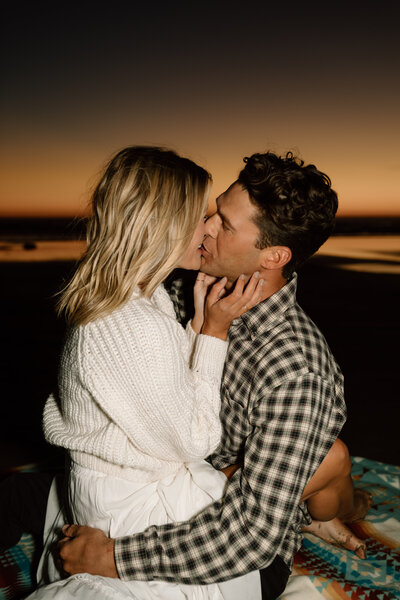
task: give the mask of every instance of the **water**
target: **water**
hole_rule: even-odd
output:
[[[396,274],[400,274],[400,235],[376,235],[372,236],[366,235],[349,236],[334,236],[327,240],[318,253],[318,256],[331,257],[330,265],[338,268],[361,272]]]
[[[398,381],[400,324],[399,316],[400,298],[400,235],[370,236],[333,236],[299,272],[298,301],[324,333],[344,373],[348,418],[342,436],[353,454],[400,465],[398,434],[400,419],[400,398]],[[27,250],[23,241],[0,242],[1,312],[1,352],[0,375],[2,383],[2,418],[0,422],[0,467],[31,462],[48,456],[53,451],[42,442],[41,413],[44,401],[55,385],[59,353],[64,333],[64,325],[54,314],[55,295],[70,274],[74,262],[84,249],[84,243],[75,240],[31,241]]]
[[[320,257],[324,256],[339,259],[329,263],[337,268],[345,268],[357,271],[400,274],[400,235],[347,235],[345,236],[332,236],[321,248],[317,254]],[[0,262],[29,262],[72,261],[78,259],[86,247],[85,241],[80,240],[32,240],[24,242],[18,242],[0,241]],[[348,259],[346,265],[341,259]]]
[[[86,246],[85,242],[77,240],[59,241],[48,241],[38,240],[40,241],[18,242],[0,242],[0,262],[43,262],[66,261],[72,261],[77,260],[84,250]]]

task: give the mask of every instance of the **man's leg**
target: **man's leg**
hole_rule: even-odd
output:
[[[23,532],[42,536],[43,532],[49,491],[54,475],[47,473],[15,473],[5,478],[0,484],[0,513],[1,517],[0,538],[0,553],[18,543]]]
[[[371,496],[363,490],[354,490],[351,474],[351,460],[347,447],[341,440],[337,439],[315,473],[305,487],[301,500],[307,502],[307,507],[313,519],[320,521],[327,521],[336,517],[345,522],[350,522],[364,518],[371,505]]]
[[[316,472],[307,484],[303,493],[302,500],[307,502],[308,509],[313,519],[311,525],[304,527],[303,531],[313,534],[327,542],[354,551],[361,558],[366,558],[366,544],[355,535],[345,524],[364,518],[372,504],[371,495],[362,490],[355,490],[353,484],[350,473],[351,469],[351,462],[347,447],[342,441],[336,440],[331,449]]]
[[[354,490],[351,474],[351,461],[347,447],[341,440],[337,439],[320,465],[306,486],[301,498],[301,502],[307,502],[308,510],[313,518],[320,521],[327,521],[336,517],[346,522],[362,519],[368,511],[371,505],[371,496],[363,490]],[[235,464],[221,470],[229,480],[242,464]]]

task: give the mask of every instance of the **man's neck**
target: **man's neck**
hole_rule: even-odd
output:
[[[282,288],[287,283],[287,279],[283,277],[281,273],[279,273],[279,276],[275,277],[270,280],[265,278],[263,288],[262,299],[261,301],[265,300],[270,297]]]
[[[265,300],[281,289],[288,281],[283,277],[281,272],[271,271],[267,271],[269,272],[260,273],[260,278],[264,279],[263,289],[262,296],[260,302]],[[236,281],[228,281],[225,288],[229,291],[233,288]],[[247,283],[250,278],[248,278],[246,282]]]

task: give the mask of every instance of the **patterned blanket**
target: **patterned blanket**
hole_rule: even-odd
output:
[[[306,536],[302,547],[295,557],[294,568],[287,587],[280,600],[400,600],[400,467],[385,464],[353,456],[352,475],[356,486],[367,489],[373,495],[373,505],[366,520],[352,525],[354,532],[367,543],[368,555],[366,560],[360,560],[352,553],[332,546],[310,535]],[[31,591],[34,581],[34,570],[32,561],[35,549],[35,540],[26,533],[17,545],[0,555],[0,600],[15,600],[23,598]]]
[[[400,599],[400,467],[394,466],[357,457],[353,457],[352,477],[356,486],[368,490],[373,495],[373,505],[368,514],[366,520],[353,524],[351,528],[358,537],[366,541],[367,547],[367,560],[361,560],[351,552],[334,547],[307,533],[302,547],[295,557],[294,568],[287,587],[280,600],[320,600],[324,599],[341,600],[389,600]]]

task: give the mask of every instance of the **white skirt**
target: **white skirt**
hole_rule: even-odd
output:
[[[119,537],[137,533],[150,526],[187,520],[223,495],[227,481],[225,476],[204,460],[183,465],[176,474],[168,476],[161,480],[145,484],[110,476],[75,465],[71,467],[69,487],[69,500],[74,522],[100,528],[110,537]],[[63,600],[79,598],[89,600],[108,598],[116,600],[130,598],[136,600],[244,600],[261,600],[260,576],[258,570],[226,582],[201,586],[157,581],[124,581],[85,574],[80,574],[61,580],[49,550],[65,518],[58,510],[56,495],[53,489],[49,499],[48,512],[46,516],[46,548],[39,566],[38,579],[40,584],[51,581],[50,585],[40,586],[38,590],[29,596],[29,600],[50,599],[55,598]]]

